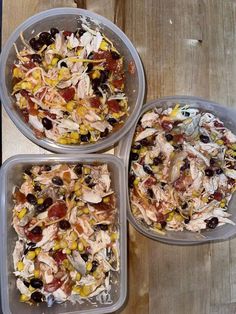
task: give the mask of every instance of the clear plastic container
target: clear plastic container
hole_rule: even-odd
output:
[[[126,183],[128,186],[128,172],[129,156],[134,133],[137,122],[142,115],[147,111],[155,107],[159,107],[166,108],[174,106],[177,103],[181,105],[188,104],[192,107],[202,109],[200,110],[210,112],[219,117],[224,122],[226,127],[230,129],[236,135],[236,111],[231,108],[219,105],[219,104],[199,98],[187,96],[174,96],[172,97],[167,97],[152,101],[144,106],[142,111],[134,126],[127,136],[120,142],[116,150],[116,155],[124,160],[126,173]],[[141,233],[146,236],[155,240],[171,244],[187,245],[203,243],[211,241],[219,241],[228,239],[236,234],[236,227],[230,224],[226,224],[213,230],[202,231],[201,234],[187,231],[179,232],[171,231],[167,231],[165,235],[162,235],[148,229],[139,223],[137,221],[132,214],[129,199],[129,191],[127,188],[127,214],[129,222]],[[228,212],[233,215],[229,218],[236,223],[236,194],[235,192],[230,202]]]
[[[58,8],[45,11],[35,15],[29,18],[16,29],[9,38],[3,48],[0,60],[0,74],[1,78],[0,95],[5,109],[9,116],[17,127],[25,136],[38,145],[46,149],[59,153],[89,153],[103,150],[110,147],[121,139],[131,128],[140,112],[143,102],[145,87],[145,83],[143,69],[138,53],[128,38],[115,24],[103,17],[86,10],[73,8]],[[16,99],[11,95],[12,89],[12,66],[17,57],[13,45],[15,42],[19,50],[24,47],[19,36],[22,31],[26,40],[32,38],[33,34],[37,34],[42,31],[47,31],[52,27],[56,27],[61,30],[73,31],[82,23],[86,23],[92,28],[98,27],[115,45],[120,52],[124,57],[124,64],[126,71],[130,62],[134,63],[136,70],[134,75],[126,73],[125,91],[128,97],[130,110],[130,114],[122,127],[110,135],[106,138],[100,140],[96,143],[85,144],[81,145],[64,145],[58,144],[53,141],[46,138],[42,139],[38,139],[23,118],[14,104]]]
[[[125,300],[127,292],[127,250],[126,209],[126,197],[124,173],[124,166],[121,160],[114,156],[108,154],[104,155],[95,154],[93,155],[82,155],[78,156],[74,155],[18,155],[9,159],[3,164],[0,174],[1,198],[1,214],[0,218],[1,250],[1,290],[2,308],[4,314],[14,314],[19,313],[32,314],[30,313],[39,314],[43,313],[46,314],[75,313],[88,314],[109,313],[117,310],[121,307]],[[52,164],[65,163],[74,164],[78,162],[89,164],[96,162],[103,163],[107,163],[111,176],[111,185],[116,194],[120,234],[120,271],[113,274],[110,294],[112,302],[109,304],[101,304],[92,299],[96,303],[88,302],[73,305],[69,302],[62,304],[56,304],[49,309],[46,304],[40,304],[40,306],[29,306],[28,304],[19,302],[19,292],[16,287],[16,278],[13,273],[13,263],[12,256],[17,236],[11,224],[13,203],[12,200],[12,192],[13,186],[22,183],[22,174],[25,169],[31,165],[44,164]]]

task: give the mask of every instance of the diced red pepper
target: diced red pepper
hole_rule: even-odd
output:
[[[55,278],[51,283],[47,284],[44,285],[44,290],[48,292],[53,292],[55,291],[62,286],[63,282],[60,280]]]
[[[48,211],[48,217],[51,219],[59,219],[65,216],[67,211],[67,207],[65,202],[63,201],[58,201],[51,206]]]
[[[107,104],[109,108],[109,110],[116,113],[120,111],[120,106],[118,101],[116,100],[111,100],[107,101]]]
[[[69,88],[64,89],[60,91],[61,96],[63,97],[66,102],[73,100],[75,93],[75,89],[73,87],[69,87]]]

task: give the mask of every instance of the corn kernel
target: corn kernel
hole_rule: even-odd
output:
[[[80,242],[78,245],[78,249],[81,253],[84,249],[84,247],[83,243]]]
[[[18,261],[20,262],[17,262],[17,269],[18,271],[22,271],[23,270],[25,265],[24,264],[22,261]]]
[[[36,256],[41,252],[41,248],[36,248],[35,251]]]
[[[179,214],[175,214],[174,217],[177,222],[182,222],[183,221],[183,217]]]
[[[63,240],[61,240],[60,243],[60,247],[63,249],[68,247],[68,245],[67,241]]]
[[[226,153],[227,154],[231,156],[236,157],[236,151],[234,151],[231,149],[229,150],[227,150]]]
[[[112,116],[113,118],[118,119],[120,118],[120,114],[118,113],[113,113]]]
[[[88,272],[91,271],[93,264],[92,266],[92,262],[88,261],[86,265],[86,269]]]
[[[27,107],[28,103],[25,97],[20,97],[19,104],[20,109],[22,109]]]
[[[80,294],[82,297],[85,297],[89,295],[89,293],[90,295],[92,291],[92,287],[87,285],[88,286],[84,285],[81,289]]]
[[[138,177],[134,180],[133,184],[136,186],[139,184],[140,179]]]
[[[23,207],[25,208],[22,208],[21,210],[17,215],[18,218],[21,219],[24,217],[27,212],[27,208]]]
[[[22,294],[20,296],[20,300],[19,298],[20,302],[26,302],[31,298],[29,296]]]
[[[80,294],[81,288],[82,287],[77,286],[73,286],[72,291],[77,294]]]
[[[59,59],[55,57],[54,57],[51,62],[51,66],[52,64],[53,66],[57,64]]]
[[[30,292],[36,291],[35,290],[35,288],[30,285],[29,288],[28,288]]]
[[[168,222],[169,222],[173,219],[174,215],[174,212],[170,212],[168,215],[167,219],[165,220]]]
[[[92,76],[91,74],[92,79],[100,78],[101,74],[100,75],[100,71],[96,70],[94,72],[93,70]]]
[[[111,234],[110,238],[112,242],[115,242],[118,238],[118,234],[114,232],[114,233]]]
[[[76,250],[77,248],[77,243],[78,242],[74,241],[69,245],[69,248],[72,250]]]
[[[75,102],[73,101],[69,101],[66,105],[66,107],[67,111],[72,112],[75,106]]]
[[[68,268],[69,264],[70,264],[68,259],[64,259],[62,263],[65,268]]]
[[[87,207],[83,209],[83,213],[85,214],[89,214],[89,209]]]
[[[226,199],[222,199],[220,203],[220,207],[223,208],[225,207],[227,202]]]
[[[142,147],[140,150],[140,154],[145,154],[147,151],[147,147]]]
[[[28,89],[29,90],[33,88],[33,85],[29,82],[22,82],[21,87],[23,89]]]
[[[155,223],[154,226],[155,229],[162,230],[162,227],[160,223]]]
[[[87,112],[87,109],[85,107],[81,106],[77,108],[77,112],[78,116],[83,117],[84,117]]]
[[[35,251],[29,251],[26,256],[27,259],[32,260],[36,257]]]
[[[193,191],[192,196],[193,197],[199,197],[199,192],[195,191]]]
[[[44,199],[43,198],[39,198],[37,201],[37,202],[39,205],[43,203],[44,201]]]
[[[78,238],[78,234],[74,231],[73,230],[70,234],[70,238],[72,241],[76,241]]]
[[[80,281],[81,277],[81,274],[78,272],[77,271],[76,277],[76,281]]]
[[[220,139],[219,138],[216,142],[216,144],[221,145],[225,144],[224,143],[224,141]]]
[[[234,150],[236,150],[236,143],[235,143],[231,145],[231,148]]]
[[[38,270],[34,270],[34,276],[35,278],[39,278],[40,276],[40,271]]]
[[[110,201],[110,197],[108,196],[106,197],[104,197],[103,200],[104,203],[109,203]]]
[[[159,167],[154,165],[152,166],[152,170],[154,173],[158,173],[159,169]]]
[[[70,135],[72,139],[78,140],[79,139],[79,135],[78,132],[74,131],[70,133],[72,134]]]
[[[79,197],[82,195],[82,191],[80,190],[76,190],[78,191],[75,191],[76,196]]]
[[[32,72],[32,74],[33,78],[37,80],[37,79],[41,78],[41,72],[38,70],[36,70]]]
[[[64,145],[68,144],[68,142],[66,138],[60,138],[58,141],[58,143]]]
[[[90,168],[86,167],[85,168],[84,166],[83,171],[85,175],[90,174],[91,170]]]
[[[20,78],[21,78],[21,70],[18,68],[14,68],[13,73],[13,77]]]
[[[102,40],[102,41],[99,48],[104,51],[107,51],[108,49],[108,43],[104,40]]]
[[[68,255],[72,254],[71,253],[71,250],[69,248],[65,248],[67,249],[63,250],[63,254],[64,253]]]
[[[51,50],[55,49],[55,43],[53,43],[49,46],[51,48],[49,49],[53,49]]]

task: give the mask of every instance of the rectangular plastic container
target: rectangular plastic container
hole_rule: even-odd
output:
[[[205,112],[209,112],[213,114],[223,121],[226,127],[230,129],[236,135],[236,112],[233,108],[226,107],[210,101],[199,98],[188,96],[174,96],[172,97],[167,97],[155,100],[146,104],[140,114],[133,128],[119,144],[116,150],[116,155],[124,160],[126,171],[126,183],[128,186],[129,157],[134,133],[138,121],[145,112],[154,108],[161,108],[165,109],[172,107],[176,104],[184,105],[188,104],[191,108],[197,108]],[[236,225],[226,224],[213,230],[205,230],[200,233],[196,233],[185,230],[186,231],[166,231],[165,236],[148,229],[136,221],[131,211],[129,197],[129,190],[127,187],[127,217],[130,223],[141,233],[146,236],[155,240],[170,244],[183,245],[188,245],[204,243],[212,241],[219,241],[228,239],[236,235]],[[228,211],[231,215],[230,219],[236,223],[236,194],[235,192],[230,201]]]
[[[126,209],[126,195],[124,173],[124,166],[121,160],[115,156],[109,155],[94,154],[93,156],[89,155],[18,155],[8,159],[2,166],[0,174],[1,198],[0,200],[1,204],[0,228],[1,240],[1,288],[2,309],[4,314],[14,314],[18,313],[31,314],[31,313],[38,314],[44,313],[45,314],[79,313],[88,314],[109,313],[117,310],[121,307],[125,300],[127,291],[127,250]],[[110,304],[92,304],[92,302],[86,302],[82,304],[77,303],[74,305],[69,302],[62,304],[55,304],[49,309],[45,303],[38,306],[31,306],[25,303],[19,303],[19,292],[16,287],[16,278],[13,272],[13,261],[12,256],[16,240],[17,240],[17,235],[11,224],[13,203],[12,200],[12,192],[13,186],[18,185],[22,182],[22,174],[24,170],[31,165],[54,164],[64,163],[73,164],[78,162],[89,164],[96,162],[108,164],[108,168],[111,174],[111,185],[116,194],[118,213],[120,237],[120,271],[114,275],[112,287],[110,292],[111,300]]]

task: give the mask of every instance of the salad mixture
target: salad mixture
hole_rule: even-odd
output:
[[[20,301],[32,304],[36,304],[46,301],[49,307],[55,302],[60,303],[67,301],[76,302],[82,302],[86,299],[96,296],[96,301],[107,300],[111,302],[109,292],[111,288],[111,283],[115,281],[111,273],[119,271],[119,233],[117,219],[116,197],[110,185],[111,181],[109,172],[106,164],[96,165],[78,165],[60,164],[56,165],[38,165],[25,170],[23,177],[24,181],[20,187],[15,187],[13,193],[14,206],[13,211],[13,226],[18,235],[13,255],[14,273],[17,278],[16,285],[21,294]]]
[[[97,30],[92,30],[87,25],[83,25],[74,32],[68,31],[61,31],[52,27],[49,32],[42,32],[30,39],[29,43],[21,36],[24,47],[20,52],[15,44],[17,59],[13,67],[13,94],[16,99],[16,104],[22,113],[26,121],[34,131],[38,138],[45,137],[61,144],[75,144],[96,143],[100,138],[105,138],[112,132],[121,127],[128,115],[129,108],[126,96],[124,92],[124,75],[123,58],[108,38]]]
[[[230,215],[227,211],[227,206],[236,187],[236,136],[216,117],[212,113],[204,112],[186,105],[181,107],[177,103],[174,108],[149,110],[141,118],[136,128],[130,155],[130,164],[129,181],[131,208],[134,217],[142,224],[154,231],[164,234],[165,230],[183,231],[185,229],[195,232],[199,232],[204,229],[213,229],[226,223],[236,224],[229,219]]]

